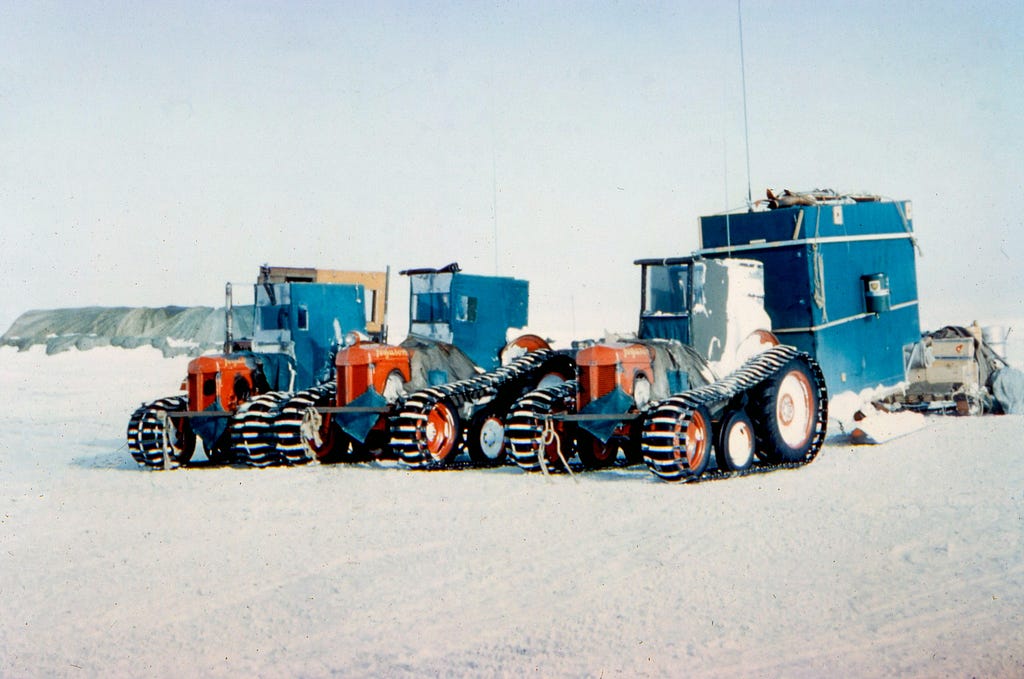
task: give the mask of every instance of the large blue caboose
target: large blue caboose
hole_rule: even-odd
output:
[[[891,386],[905,379],[903,348],[919,340],[920,332],[912,209],[909,201],[837,197],[773,210],[706,216],[700,219],[702,246],[699,254],[706,258],[742,258],[760,261],[764,264],[765,307],[779,340],[811,353],[823,367],[829,389],[834,393],[882,385]]]

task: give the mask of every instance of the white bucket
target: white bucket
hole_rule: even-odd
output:
[[[986,326],[982,328],[982,339],[988,345],[1000,356],[1006,360],[1010,360],[1007,354],[1007,340],[1011,329],[1001,325],[994,325],[990,326]]]

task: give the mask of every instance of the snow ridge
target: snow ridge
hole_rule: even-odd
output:
[[[131,349],[143,346],[151,346],[160,350],[165,357],[188,355],[194,356],[223,345],[225,333],[225,312],[223,308],[167,306],[163,307],[91,307],[28,311],[22,314],[0,338],[0,346],[13,346],[22,352],[35,345],[44,345],[49,355],[73,349],[86,350],[98,347],[111,346]],[[234,311],[234,333],[236,337],[252,336],[253,306],[235,306]]]

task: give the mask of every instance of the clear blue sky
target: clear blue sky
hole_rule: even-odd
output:
[[[220,304],[223,281],[251,282],[260,263],[367,269],[441,265],[457,259],[468,272],[514,274],[532,281],[534,326],[586,336],[634,327],[639,292],[633,258],[688,253],[698,247],[696,217],[743,205],[747,193],[737,3],[505,3],[7,2],[0,9],[0,326],[27,309],[93,305]],[[1024,125],[1024,7],[1018,2],[749,2],[743,4],[752,191],[759,198],[767,187],[871,192],[912,201],[923,256],[918,263],[922,316],[931,323],[1024,318],[1024,237],[1020,210]],[[391,314],[402,322],[404,301]]]

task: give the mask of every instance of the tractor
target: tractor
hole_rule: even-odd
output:
[[[210,462],[220,464],[240,461],[259,467],[275,462],[277,457],[272,421],[287,394],[332,378],[334,355],[345,334],[355,331],[383,340],[386,335],[387,272],[358,272],[303,268],[261,266],[254,289],[253,337],[245,339],[233,338],[233,296],[230,282],[226,287],[226,337],[222,354],[200,356],[190,361],[181,394],[141,405],[131,416],[127,431],[128,448],[133,458],[144,467],[173,468],[190,462],[198,437]]]
[[[669,481],[695,480],[711,465],[723,471],[745,471],[758,458],[771,463],[810,461],[824,439],[827,399],[824,380],[815,360],[791,347],[781,346],[768,329],[771,323],[763,309],[763,266],[754,260],[681,258],[636,260],[641,269],[641,310],[637,336],[577,344],[578,380],[528,393],[512,407],[509,417],[508,451],[519,466],[528,471],[566,468],[574,454],[587,469],[613,465],[622,451],[626,465],[643,460],[654,474]]]
[[[456,263],[438,269],[426,268],[401,271],[410,281],[409,337],[398,346],[352,336],[336,356],[334,382],[295,394],[282,408],[277,419],[278,447],[284,459],[291,463],[365,460],[391,454],[415,468],[447,465],[465,448],[474,464],[497,465],[505,458],[504,418],[513,401],[539,385],[573,378],[572,359],[553,352],[542,338],[528,334],[507,342],[508,330],[525,326],[528,319],[528,283],[519,279],[464,274]]]

